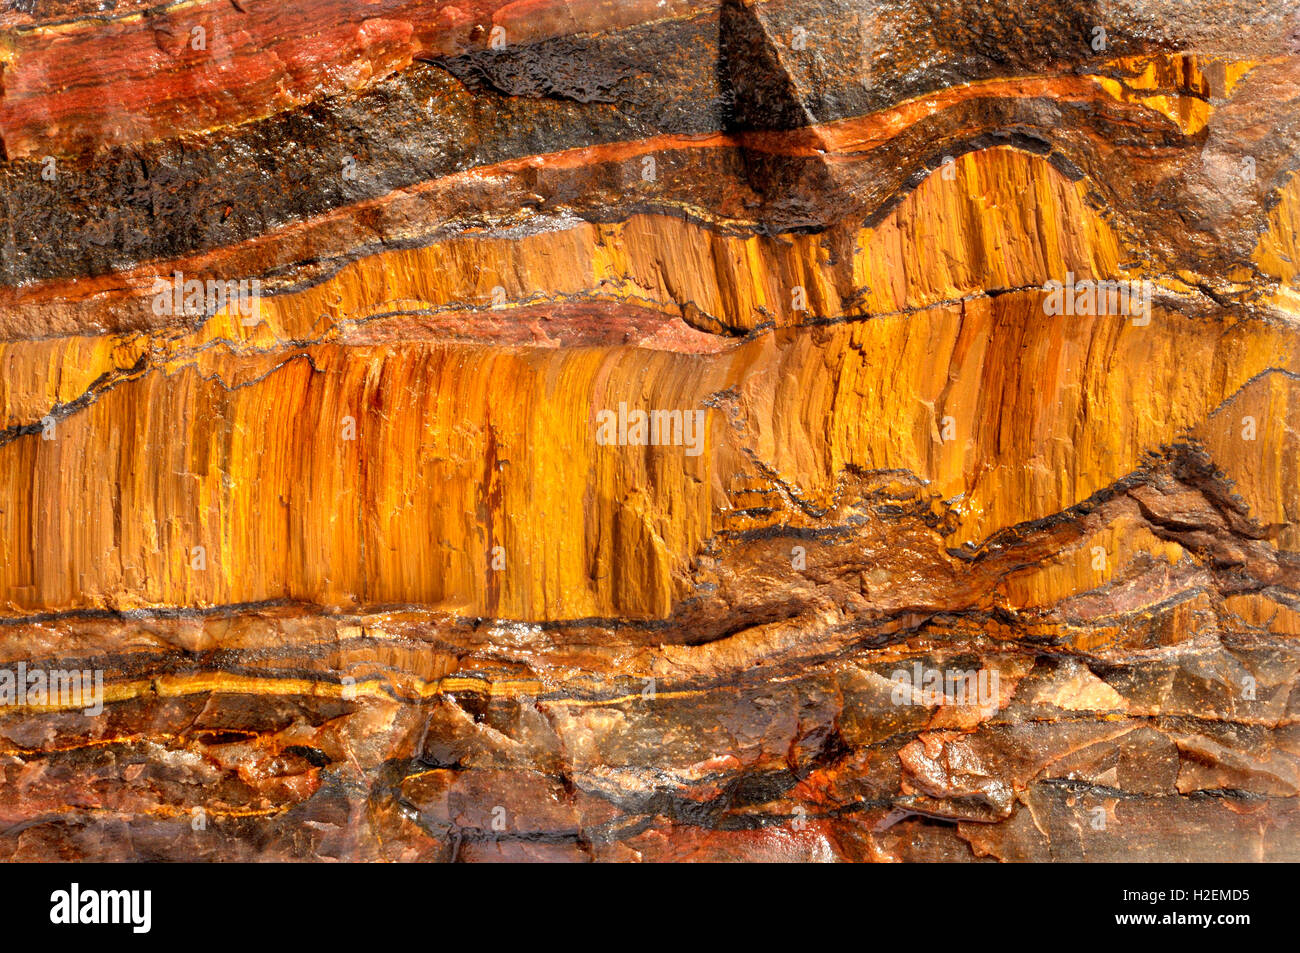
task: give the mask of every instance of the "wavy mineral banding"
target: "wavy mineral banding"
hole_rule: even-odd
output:
[[[119,3],[113,10],[65,0],[0,13],[0,754],[0,856],[10,859],[693,860],[1298,860],[1296,685],[1300,662],[1300,18],[1285,4],[895,4],[886,9],[823,0],[651,3]],[[103,696],[6,695],[4,672],[96,673]],[[1051,306],[1054,282],[1091,290],[1103,280],[1142,290],[1132,314]],[[641,410],[664,414],[658,443],[598,439],[603,420]],[[256,284],[255,298],[174,306],[187,281]]]
[[[8,77],[0,117],[0,135],[10,158],[22,158],[152,140],[217,128],[291,109],[343,91],[361,89],[421,60],[493,49],[492,43],[532,44],[594,29],[614,30],[648,21],[697,14],[702,5],[685,2],[582,0],[515,2],[511,0],[389,0],[361,5],[338,0],[306,4],[201,0],[114,10],[113,16],[66,16],[51,22],[17,24],[5,55]]]
[[[327,604],[424,605],[461,614],[526,620],[663,615],[691,589],[674,582],[715,527],[736,479],[762,473],[806,508],[826,509],[845,470],[907,471],[927,481],[958,517],[949,544],[977,544],[1003,530],[1069,509],[1137,470],[1145,454],[1185,438],[1191,428],[1238,430],[1236,414],[1217,411],[1244,389],[1300,379],[1293,335],[1249,321],[1230,332],[1158,308],[1145,328],[1123,318],[1078,318],[1072,326],[1043,320],[1041,291],[772,336],[712,354],[682,354],[639,347],[521,349],[495,344],[318,345],[278,354],[203,352],[191,363],[135,375],[57,422],[55,440],[38,429],[5,446],[4,498],[29,501],[3,513],[5,537],[29,542],[10,551],[0,578],[15,610],[240,604],[279,599]],[[596,445],[594,414],[619,405],[708,409],[701,455],[670,447],[612,449]],[[1230,459],[1259,478],[1296,446],[1289,414],[1259,414],[1257,437],[1236,447]],[[1173,387],[1157,388],[1128,369],[1144,361],[1185,367]],[[1294,515],[1300,496],[1286,479],[1258,490]],[[497,547],[528,572],[501,576],[489,567]],[[174,450],[156,459],[139,450],[161,442]],[[68,468],[63,456],[97,461],[90,469]],[[208,554],[200,571],[189,568],[196,545]],[[949,416],[959,436],[945,443],[940,434]],[[633,565],[637,573],[601,572],[605,565]],[[116,507],[141,517],[127,524],[113,516]],[[188,436],[183,444],[166,438],[179,425]],[[1097,581],[1086,568],[1076,581]]]
[[[608,71],[619,92],[644,98],[644,117],[625,102],[594,101],[528,86],[468,84],[435,63],[418,63],[360,94],[329,97],[302,113],[287,112],[210,131],[201,137],[12,162],[0,177],[0,193],[16,214],[17,242],[7,259],[6,282],[119,271],[141,262],[246,242],[276,225],[394,193],[461,172],[523,161],[525,173],[501,183],[499,174],[474,192],[420,211],[421,223],[457,222],[556,206],[604,218],[629,202],[671,210],[700,209],[780,229],[825,227],[903,193],[943,159],[1000,139],[1047,152],[1059,149],[1063,166],[1093,171],[1112,214],[1150,219],[1142,244],[1165,253],[1161,209],[1176,200],[1221,229],[1257,213],[1291,168],[1285,105],[1297,98],[1296,61],[1281,42],[1261,42],[1258,59],[1231,59],[1192,51],[1140,57],[1072,50],[1062,72],[1041,76],[1042,55],[1008,48],[1001,64],[990,63],[958,83],[917,85],[895,67],[873,66],[813,117],[782,125],[726,122],[723,106],[737,97],[735,90],[685,88],[678,99],[661,88],[679,78],[659,76],[650,87],[625,75],[637,50],[620,37],[605,61],[588,62],[587,70]],[[857,120],[879,128],[868,116],[910,116],[909,128],[877,137],[873,160],[848,178],[819,155],[719,155],[705,168],[674,172],[676,156],[647,184],[639,156],[634,168],[550,170],[549,164],[558,153],[661,137],[768,136],[775,131],[815,147],[817,137],[801,130]],[[1199,236],[1195,214],[1189,216],[1191,246],[1179,252],[1210,254],[1221,236]],[[708,37],[682,38],[694,56],[716,55],[717,22]],[[385,227],[364,237],[339,237],[323,254],[395,234]],[[716,66],[692,63],[680,79],[688,86],[719,74]],[[1246,156],[1254,161],[1257,190],[1233,182]],[[483,114],[501,118],[465,136],[464,116]],[[1072,13],[1072,28],[1086,34],[1092,7]],[[1203,120],[1210,111],[1217,119],[1189,134],[1183,114]],[[1250,105],[1262,95],[1281,107],[1263,116]],[[784,66],[757,68],[780,90]],[[510,195],[493,199],[480,191],[512,185]],[[643,45],[668,28],[648,25]],[[980,4],[969,12],[977,22],[991,14]],[[787,89],[772,110],[800,95]],[[778,41],[765,33],[752,41],[759,46]],[[756,73],[753,63],[724,73]],[[677,110],[660,116],[666,100]]]

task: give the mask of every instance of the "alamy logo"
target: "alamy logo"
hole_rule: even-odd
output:
[[[0,669],[0,705],[37,706],[54,706],[62,708],[83,708],[84,714],[93,716],[103,712],[103,670],[28,669],[26,662],[19,662],[16,670]]]
[[[214,315],[228,308],[239,311],[243,326],[256,325],[260,318],[261,281],[257,278],[234,281],[187,279],[182,272],[176,271],[170,280],[160,277],[156,278],[152,289],[154,314],[160,316],[195,316]]]
[[[1085,279],[1076,281],[1073,272],[1067,272],[1065,283],[1053,280],[1047,282],[1042,289],[1048,294],[1043,302],[1044,313],[1051,316],[1062,315],[1072,316],[1117,315],[1133,317],[1135,327],[1149,324],[1153,288],[1150,280],[1101,280]]]
[[[608,409],[600,410],[596,415],[597,430],[596,441],[598,445],[637,446],[683,446],[687,456],[699,456],[703,449],[705,422],[705,411],[659,410],[628,410],[628,405],[621,401],[617,412]]]
[[[895,705],[917,705],[929,707],[951,705],[968,706],[991,709],[999,702],[999,674],[997,670],[943,670],[927,668],[916,662],[910,671],[903,669],[895,670],[890,677],[892,683],[891,702]]]
[[[136,934],[149,933],[151,926],[151,890],[81,890],[78,883],[73,882],[68,891],[60,890],[51,893],[50,921],[54,924],[65,925],[90,924],[130,924]]]

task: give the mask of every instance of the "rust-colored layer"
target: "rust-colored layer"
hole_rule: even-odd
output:
[[[78,0],[3,14],[0,201],[0,776],[0,859],[815,861],[1297,860],[1300,591],[1300,24],[1288,8],[1222,4],[898,4],[864,21],[857,6],[810,0],[692,4],[189,3],[95,14]],[[17,670],[94,675],[96,697],[5,692]],[[171,280],[259,283],[254,300],[175,302]],[[1142,288],[1135,311],[1111,302],[1062,308],[1057,284]],[[660,414],[659,440],[639,441],[616,422],[638,411]],[[192,17],[209,18],[207,58],[182,49]]]

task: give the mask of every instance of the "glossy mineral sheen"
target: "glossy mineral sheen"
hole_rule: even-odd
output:
[[[0,13],[0,860],[1085,861],[1300,860],[1300,10],[1282,1],[795,0],[258,2],[53,0]]]

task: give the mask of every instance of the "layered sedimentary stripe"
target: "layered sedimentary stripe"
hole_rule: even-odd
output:
[[[1110,611],[1063,627],[1031,612],[960,610],[970,591],[1087,533],[1089,523],[1124,524],[1194,544],[1212,535],[1233,546],[1233,533],[1189,525],[1192,513],[1223,507],[1222,485],[1193,453],[1157,464],[1144,482],[1005,550],[1003,565],[920,575],[949,610],[937,615],[920,596],[876,575],[889,550],[941,551],[918,484],[866,481],[819,529],[734,537],[718,562],[716,579],[758,593],[755,566],[781,566],[794,539],[808,546],[809,566],[727,637],[702,645],[663,646],[662,632],[594,623],[564,628],[460,623],[413,613],[320,617],[267,609],[176,618],[75,619],[5,626],[0,635],[2,657],[109,669],[107,717],[88,720],[68,711],[10,709],[0,723],[13,790],[7,856],[36,857],[48,850],[214,856],[485,859],[492,856],[619,859],[763,857],[809,859],[1105,859],[1164,856],[1156,845],[1178,831],[1200,833],[1183,856],[1278,860],[1293,856],[1295,759],[1290,747],[1296,653],[1241,617],[1183,566],[1186,591],[1149,604],[1156,567],[1138,558],[1098,592]],[[899,699],[901,675],[915,668],[997,671],[996,711]],[[1178,511],[1182,527],[1158,518],[1162,502]],[[845,610],[855,598],[878,602],[873,610]],[[130,817],[131,849],[114,835]],[[344,792],[357,784],[369,792],[363,805]],[[1129,842],[1132,830],[1145,831],[1147,848]],[[40,747],[40,769],[20,768]]]
[[[464,81],[442,66],[419,63],[359,93],[331,97],[299,110],[218,127],[197,141],[168,139],[131,148],[13,162],[0,183],[14,232],[4,254],[6,284],[46,277],[96,274],[248,240],[278,225],[464,171],[597,145],[772,129],[762,119],[826,86],[817,76],[788,87],[782,80],[802,62],[828,71],[857,68],[863,55],[830,58],[818,49],[734,71],[767,89],[786,89],[779,103],[758,105],[754,119],[737,116],[735,103],[754,100],[729,88],[703,92],[690,85],[719,76],[717,38],[746,28],[712,24],[713,47],[696,35],[679,39],[692,58],[662,55],[663,68],[681,72],[646,85],[627,64],[656,57],[628,37],[613,41],[604,67],[580,50],[560,50],[556,59],[622,78],[607,101],[530,86],[468,82],[488,68],[468,67]],[[1148,202],[1133,200],[1135,191],[1200,206],[1205,188],[1226,189],[1245,155],[1253,159],[1261,196],[1269,196],[1295,164],[1285,103],[1295,101],[1294,50],[1280,39],[1259,43],[1257,60],[1211,53],[1120,58],[1122,45],[1096,51],[1073,40],[1059,69],[1045,71],[1041,49],[1009,47],[1002,62],[970,66],[977,49],[953,54],[964,70],[949,84],[915,88],[899,63],[892,86],[880,78],[874,58],[868,74],[847,82],[854,96],[776,125],[811,129],[880,111],[910,117],[911,131],[877,127],[873,136],[877,160],[841,182],[838,167],[825,167],[817,134],[802,136],[802,156],[754,152],[742,137],[740,152],[695,174],[689,166],[675,176],[672,165],[647,189],[639,167],[551,179],[543,160],[498,202],[470,196],[437,212],[444,225],[538,206],[596,210],[625,207],[633,185],[633,201],[786,228],[822,228],[843,217],[870,212],[902,193],[944,158],[979,146],[980,135],[1004,136],[1046,152],[1059,150],[1072,168],[1092,173],[1098,188],[1122,190],[1108,203],[1115,214],[1142,216]],[[1279,104],[1280,129],[1232,120],[1241,90],[1249,102],[1257,89]],[[1144,129],[1162,163],[1135,158],[1134,125]],[[719,170],[738,180],[743,191],[709,197]],[[772,34],[762,31],[742,48],[788,42],[786,26]],[[855,43],[856,30],[831,29],[818,42]],[[461,133],[468,116],[497,117],[470,137]],[[1244,200],[1210,225],[1233,223],[1253,205]],[[657,24],[643,27],[642,46],[676,29]],[[1087,36],[1086,11],[1074,11],[1071,36]],[[802,183],[811,186],[797,203],[783,200]],[[1206,115],[1214,108],[1225,115],[1206,130]],[[632,95],[644,104],[644,116],[630,108]],[[1150,218],[1144,246],[1159,229]],[[667,103],[680,112],[656,119]],[[973,22],[991,15],[972,10]]]
[[[924,4],[864,5],[788,0],[738,2],[611,3],[607,0],[449,3],[444,0],[385,0],[360,7],[332,0],[299,5],[202,1],[122,7],[92,16],[75,5],[41,12],[40,19],[9,14],[0,133],[10,159],[143,142],[232,125],[375,84],[420,60],[435,60],[464,83],[488,85],[508,94],[561,96],[582,103],[615,103],[669,123],[710,115],[744,125],[800,126],[881,106],[901,90],[912,94],[1005,71],[1042,73],[1044,63],[1075,67],[1101,48],[1125,54],[1144,50],[1134,34],[1165,33],[1167,50],[1211,46],[1240,55],[1242,28],[1251,30],[1251,54],[1295,52],[1297,19],[1285,10],[1261,11],[1243,3],[1218,22],[1197,21],[1195,9],[1177,9],[1166,20],[1116,3],[1106,12],[1112,35],[1098,43],[1099,12],[1092,3],[1073,3],[1040,13],[1030,23],[1010,24],[986,3],[951,3],[945,22],[957,26],[942,39],[921,28],[935,12]],[[637,66],[655,62],[654,94],[638,79]],[[909,29],[918,41],[903,50],[889,40]],[[923,75],[916,66],[938,60],[938,67]]]
[[[0,666],[102,675],[104,712],[87,718],[81,698],[0,695],[0,855],[8,858],[683,859],[1295,859],[1297,635],[1300,631],[1297,300],[1297,35],[1289,8],[1067,4],[1048,12],[952,3],[935,32],[932,4],[371,4],[124,4],[104,15],[73,1],[4,14],[0,266]],[[187,284],[255,280],[255,300],[184,306]],[[956,672],[989,697],[937,699],[926,686]],[[1142,288],[1138,309],[1117,311],[1097,281]],[[629,414],[659,412],[663,440],[638,441]]]
[[[1147,453],[1200,433],[1228,451],[1219,466],[1252,475],[1263,523],[1289,528],[1299,502],[1287,459],[1294,453],[1293,389],[1300,370],[1290,328],[1240,320],[1232,331],[1158,308],[1145,328],[1126,317],[1079,317],[1069,326],[1044,320],[1041,292],[1010,294],[852,325],[768,335],[724,352],[686,355],[628,347],[543,349],[410,343],[380,346],[325,344],[271,354],[211,350],[179,365],[132,373],[82,408],[6,443],[6,484],[4,584],[10,612],[252,603],[282,599],[323,604],[423,604],[466,615],[530,619],[665,615],[687,591],[681,576],[716,525],[736,478],[764,476],[812,511],[828,507],[846,470],[896,470],[917,474],[953,507],[952,546],[977,544],[1002,530],[1073,507],[1140,467]],[[705,430],[658,447],[601,447],[596,442],[597,414],[620,406],[698,412]],[[1246,408],[1277,382],[1280,413],[1259,413],[1251,439],[1240,436]],[[1142,365],[1186,368],[1165,383],[1137,378],[1130,369]],[[493,571],[496,548],[517,572]]]

